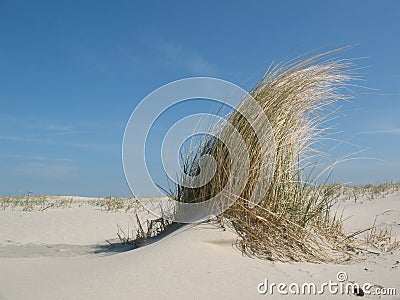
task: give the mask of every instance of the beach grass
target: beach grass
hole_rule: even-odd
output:
[[[331,209],[342,186],[321,184],[321,174],[315,175],[311,171],[322,154],[314,146],[325,139],[328,131],[323,125],[336,111],[337,101],[348,101],[353,97],[348,91],[351,81],[358,78],[353,71],[353,64],[351,60],[335,57],[343,48],[316,55],[304,55],[288,61],[281,61],[270,66],[269,70],[250,93],[266,115],[274,137],[269,141],[275,144],[274,153],[264,152],[255,128],[242,113],[237,110],[228,116],[227,122],[232,126],[220,125],[220,137],[233,126],[240,134],[245,142],[246,148],[250,162],[250,170],[245,187],[240,194],[232,192],[227,184],[235,174],[231,174],[232,154],[222,140],[214,136],[206,136],[198,148],[188,154],[184,160],[184,171],[181,175],[176,191],[175,198],[183,202],[201,202],[214,197],[223,190],[225,199],[234,200],[233,204],[221,216],[221,222],[236,231],[239,236],[238,247],[246,254],[267,259],[283,261],[336,262],[349,260],[353,255],[353,238],[345,234],[340,218],[332,214]],[[195,188],[187,187],[193,175],[199,174],[202,168],[200,158],[205,155],[213,156],[217,167],[214,176],[207,184]],[[265,177],[263,161],[268,161],[271,167],[271,157],[274,158],[274,171]],[[260,111],[255,107],[247,107],[245,113],[256,118]],[[264,191],[255,193],[254,189],[260,180],[266,182]],[[330,169],[326,168],[326,175],[328,178]],[[247,99],[243,99],[241,106]]]
[[[49,209],[64,208],[70,208],[74,206],[80,206],[85,205],[94,206],[106,212],[114,212],[118,211],[133,212],[137,210],[138,208],[143,209],[139,203],[138,199],[131,197],[86,197],[62,196],[40,195],[35,195],[27,194],[29,195],[17,196],[4,196],[0,197],[0,209],[6,209],[28,211],[45,211]]]

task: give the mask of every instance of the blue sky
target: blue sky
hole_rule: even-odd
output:
[[[319,48],[326,50],[350,44],[357,46],[343,53],[344,57],[366,57],[356,63],[365,68],[363,85],[377,89],[373,95],[361,95],[351,102],[343,105],[344,116],[334,122],[342,133],[335,138],[349,140],[356,145],[339,148],[335,156],[366,149],[360,156],[380,159],[352,161],[338,166],[332,180],[356,183],[377,183],[387,180],[400,181],[400,58],[400,1],[336,1],[327,3],[323,1],[126,1],[36,1],[0,0],[0,194],[23,194],[29,191],[37,194],[126,195],[130,193],[124,177],[121,160],[121,144],[125,126],[132,111],[142,98],[155,89],[168,82],[192,76],[210,76],[225,79],[247,89],[253,86],[273,60]]]

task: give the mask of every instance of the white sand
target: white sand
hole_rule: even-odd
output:
[[[400,300],[400,251],[378,255],[369,255],[367,260],[344,265],[297,263],[281,263],[249,258],[242,255],[234,246],[236,238],[234,233],[222,229],[216,224],[209,223],[196,226],[187,226],[150,245],[129,251],[107,247],[106,239],[116,239],[117,224],[124,228],[133,223],[131,214],[120,212],[105,212],[96,207],[86,205],[78,207],[27,212],[8,209],[0,210],[0,299],[263,299],[271,298],[270,294],[260,295],[256,286],[266,278],[271,282],[288,284],[309,282],[320,283],[336,280],[336,274],[340,271],[346,272],[349,280],[361,283],[369,282],[379,287],[396,288]],[[389,211],[377,219],[378,223],[393,226],[393,234],[400,236],[400,192],[381,199],[342,202],[338,206],[346,208],[344,216],[352,216],[345,224],[349,232],[371,226],[376,215]],[[326,292],[320,299],[348,299],[354,295],[339,295],[333,296]],[[369,299],[380,299],[373,295],[363,297]],[[396,297],[382,296],[382,299],[396,299]],[[282,298],[275,289],[275,298]],[[312,296],[303,296],[306,300]]]

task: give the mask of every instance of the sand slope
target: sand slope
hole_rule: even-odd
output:
[[[308,282],[321,283],[336,279],[336,274],[340,271],[346,272],[349,280],[361,283],[370,282],[376,287],[397,288],[397,299],[400,299],[400,251],[378,255],[369,254],[366,261],[342,265],[297,263],[287,264],[244,257],[234,245],[236,238],[234,233],[224,230],[214,223],[183,227],[157,242],[131,251],[126,248],[109,248],[104,240],[116,238],[116,225],[125,226],[132,221],[130,214],[122,212],[105,212],[90,206],[63,208],[41,212],[26,212],[8,209],[0,211],[0,299],[246,299],[283,298],[282,294],[260,295],[257,291],[258,284],[266,278],[271,282],[298,283]],[[372,225],[375,215],[388,211],[378,218],[378,222],[392,226],[394,234],[399,235],[400,219],[400,193],[379,199],[340,202],[339,207],[347,207],[344,216],[353,216],[345,223],[348,231],[355,230]],[[320,299],[349,299],[354,295],[332,295],[325,293]],[[396,299],[396,297],[382,296],[382,299]],[[380,299],[371,295],[365,299]],[[310,295],[301,298],[309,299]]]

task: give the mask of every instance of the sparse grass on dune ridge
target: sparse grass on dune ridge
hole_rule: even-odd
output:
[[[385,197],[395,192],[400,191],[400,182],[387,182],[374,185],[370,184],[360,185],[355,185],[353,186],[337,183],[330,184],[323,187],[323,193],[327,194],[331,197],[340,198],[344,200],[354,200],[356,203],[358,199],[363,198],[372,199]]]
[[[259,141],[251,125],[238,111],[234,111],[227,120],[240,134],[245,141],[250,161],[250,171],[245,188],[240,195],[229,195],[238,200],[221,215],[221,221],[234,229],[240,237],[238,246],[244,253],[268,259],[283,261],[336,262],[348,260],[352,257],[353,241],[343,231],[341,221],[330,213],[335,197],[318,187],[317,179],[304,175],[320,154],[314,146],[326,137],[326,129],[322,126],[335,110],[334,104],[338,101],[348,100],[352,97],[346,92],[351,80],[356,78],[352,73],[352,64],[351,60],[332,57],[343,48],[312,56],[301,56],[287,62],[280,62],[271,66],[266,74],[250,93],[255,98],[269,120],[275,142],[275,166],[269,187],[256,206],[251,205],[252,193],[260,174],[263,155],[271,156],[271,153],[262,153]],[[210,182],[198,188],[188,188],[182,184],[177,186],[177,200],[184,202],[200,202],[211,198],[220,192],[228,181],[231,162],[228,149],[219,139],[207,135],[205,139],[195,151],[188,154],[184,161],[184,172],[181,178],[182,182],[191,181],[188,175],[199,174],[200,170],[199,158],[203,155],[208,154],[214,157],[217,167],[216,173]],[[222,125],[220,130],[223,134],[227,127]],[[260,113],[254,109],[253,114]]]
[[[92,197],[94,198],[86,197],[62,196],[37,195],[33,196],[28,194],[27,196],[6,196],[0,197],[0,209],[21,209],[24,211],[45,211],[49,209],[62,208],[70,208],[76,206],[88,205],[98,207],[107,212],[114,212],[118,211],[133,212],[142,207],[139,204],[138,199],[134,198],[112,197]]]

